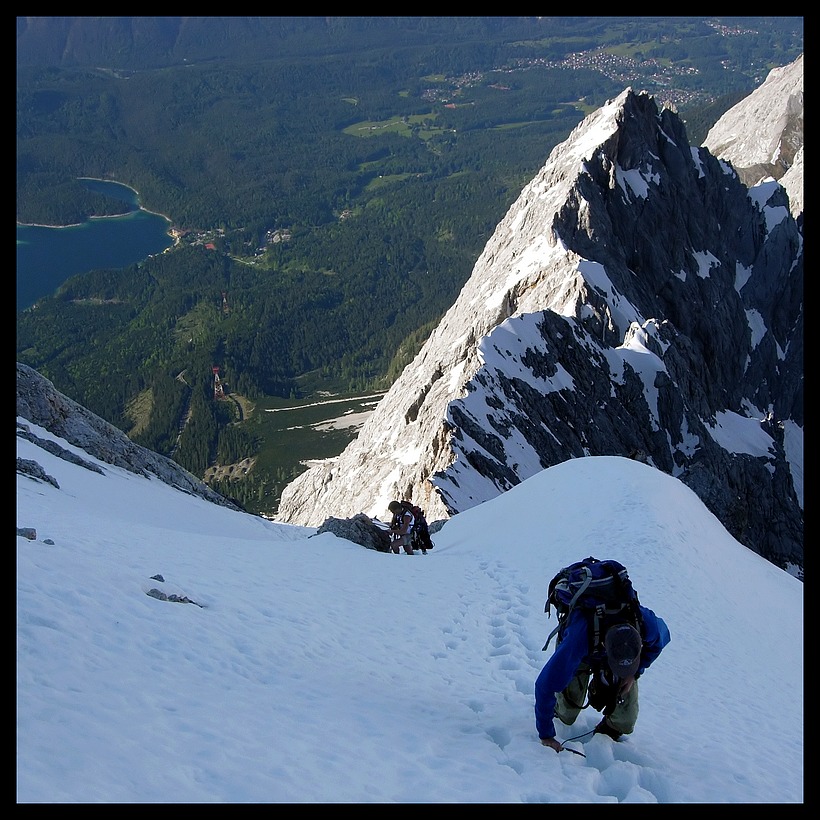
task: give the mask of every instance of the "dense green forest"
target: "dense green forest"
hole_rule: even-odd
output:
[[[70,225],[123,207],[82,187],[78,177],[114,179],[138,190],[143,207],[168,215],[182,237],[173,250],[123,270],[100,270],[68,280],[56,294],[17,316],[17,355],[74,399],[201,477],[211,465],[260,457],[241,486],[214,485],[254,511],[274,512],[281,488],[299,470],[297,452],[283,460],[265,459],[265,437],[232,401],[213,401],[212,367],[218,366],[231,394],[255,401],[268,397],[294,398],[320,390],[349,394],[388,387],[455,299],[498,221],[548,156],[586,114],[631,84],[677,106],[696,145],[723,111],[758,85],[772,67],[793,61],[803,50],[802,18],[18,18],[17,113],[17,221]]]

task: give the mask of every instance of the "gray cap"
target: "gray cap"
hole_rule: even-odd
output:
[[[640,658],[642,646],[641,634],[630,624],[623,623],[612,626],[607,632],[605,639],[605,646],[608,663],[613,674],[622,679],[635,675],[640,667]]]

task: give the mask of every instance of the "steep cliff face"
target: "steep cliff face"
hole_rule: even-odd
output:
[[[715,158],[706,148],[690,148],[682,122],[672,110],[658,110],[653,98],[627,90],[587,118],[551,156],[496,229],[452,308],[340,458],[310,468],[283,492],[278,519],[314,527],[329,516],[384,515],[390,498],[407,496],[427,509],[428,519],[445,518],[498,495],[538,471],[565,460],[590,455],[622,455],[639,458],[689,484],[737,539],[776,563],[802,565],[802,232],[790,214],[784,189],[773,180],[748,190],[730,165]]]
[[[803,209],[803,176],[802,169],[803,147],[803,55],[787,66],[772,70],[759,88],[724,114],[708,133],[704,145],[713,154],[731,163],[741,180],[751,186],[768,177],[779,180],[790,196],[792,214],[796,217]]]
[[[16,368],[17,416],[45,429],[102,461],[145,477],[154,476],[167,484],[216,504],[238,510],[237,506],[212,490],[205,484],[172,460],[134,443],[120,430],[56,390],[52,382],[30,367],[18,362]],[[55,452],[53,441],[41,439],[18,420],[17,435],[33,441],[51,452]],[[58,447],[61,457],[76,461],[79,457]],[[34,464],[26,465],[24,472],[34,473],[40,465]]]

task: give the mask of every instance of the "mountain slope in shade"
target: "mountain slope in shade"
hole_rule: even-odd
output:
[[[670,109],[659,110],[653,98],[628,89],[585,119],[553,153],[498,226],[455,303],[353,441],[338,458],[310,468],[283,491],[278,519],[292,524],[319,525],[327,516],[384,515],[390,498],[405,496],[426,508],[430,520],[449,517],[499,495],[544,468],[572,458],[616,454],[641,460],[686,482],[739,541],[781,566],[802,567],[803,282],[802,231],[789,213],[786,191],[773,180],[749,190],[730,167],[703,148],[690,148],[681,119]]]

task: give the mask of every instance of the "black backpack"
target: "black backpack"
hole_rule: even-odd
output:
[[[609,627],[617,623],[629,623],[641,632],[641,618],[639,601],[626,569],[622,564],[613,560],[598,560],[592,556],[563,568],[555,575],[549,585],[545,611],[550,617],[550,607],[554,605],[559,623],[550,634],[543,648],[547,649],[553,637],[558,636],[557,643],[561,641],[563,629],[572,611],[578,607],[590,612],[589,654],[591,658],[603,657],[603,641]]]
[[[401,501],[402,508],[412,514],[414,518],[414,523],[411,532],[412,536],[411,545],[413,549],[429,550],[433,548],[434,544],[431,539],[424,511],[418,506],[406,501]]]

